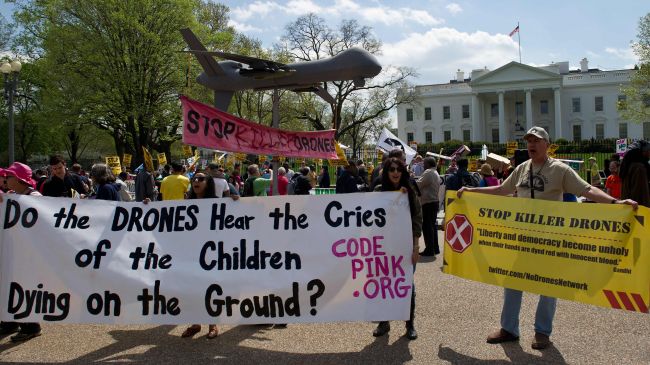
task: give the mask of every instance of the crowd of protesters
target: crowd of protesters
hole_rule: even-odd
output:
[[[394,150],[384,155],[379,166],[366,165],[362,159],[337,168],[332,180],[329,168],[324,166],[318,172],[315,166],[302,165],[294,171],[288,163],[279,166],[275,175],[271,163],[251,164],[244,168],[238,161],[230,170],[216,163],[211,163],[204,169],[188,168],[176,162],[167,165],[160,171],[150,171],[141,165],[133,175],[123,172],[116,177],[105,163],[92,164],[88,175],[78,163],[68,167],[64,158],[58,155],[52,156],[47,167],[34,170],[19,161],[0,171],[0,193],[11,193],[37,196],[143,202],[166,200],[255,197],[274,195],[274,189],[280,195],[309,195],[316,189],[333,189],[339,194],[379,191],[401,191],[408,195],[413,241],[403,243],[412,246],[414,270],[420,255],[434,257],[440,253],[437,221],[439,209],[444,208],[444,190],[470,191],[527,197],[531,186],[535,189],[532,179],[527,186],[524,167],[495,168],[480,160],[478,172],[469,172],[467,159],[456,160],[445,176],[441,176],[437,159],[417,155],[408,166],[403,150]],[[595,201],[650,206],[650,145],[644,141],[635,142],[621,161],[613,156],[606,166],[607,176],[604,186],[606,192],[596,188],[595,176],[591,175],[592,181],[586,182],[575,173],[570,174],[572,190],[560,192],[586,196]],[[549,141],[547,132],[534,126],[524,138],[528,144],[528,151],[537,174],[572,171],[556,160],[546,156]],[[518,340],[518,308],[521,303],[521,292],[506,289],[501,329],[488,337],[489,344]],[[544,315],[536,320],[534,349],[548,348],[555,303],[554,298],[542,297],[538,308]],[[1,322],[0,333],[6,335],[16,333],[11,339],[16,342],[28,340],[41,334],[40,323]],[[406,323],[406,336],[410,341],[417,338],[414,321],[415,305],[415,289],[413,286],[409,319]],[[390,330],[390,322],[379,322],[372,335],[383,336]],[[193,324],[185,329],[181,337],[192,337],[201,331],[201,324]],[[218,337],[217,325],[209,324],[206,338],[210,339]],[[419,236],[423,234],[424,248],[420,253]],[[276,190],[272,187],[274,176],[277,181]],[[561,182],[558,189],[564,189]],[[551,200],[558,200],[554,194]]]

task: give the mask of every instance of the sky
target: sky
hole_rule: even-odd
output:
[[[580,60],[585,57],[589,60],[589,67],[607,70],[632,68],[637,61],[630,45],[636,38],[639,18],[650,12],[650,1],[558,1],[554,0],[540,1],[453,1],[431,0],[391,1],[365,0],[278,0],[232,1],[221,1],[231,8],[231,25],[246,35],[260,39],[265,47],[271,47],[283,33],[285,26],[301,15],[312,12],[324,18],[334,28],[344,19],[356,19],[360,24],[370,26],[383,44],[383,53],[379,58],[382,65],[407,66],[415,68],[420,77],[411,81],[418,85],[444,83],[456,77],[456,70],[460,69],[468,75],[471,70],[485,67],[495,69],[509,62],[518,60],[518,35],[521,39],[521,55],[523,63],[531,65],[547,65],[553,62],[568,61],[572,70],[578,68]],[[520,27],[519,34],[508,36],[518,23]]]
[[[518,60],[518,37],[520,37],[522,62],[534,66],[547,65],[553,62],[569,61],[571,69],[579,68],[580,59],[587,57],[590,67],[605,70],[632,68],[637,61],[630,44],[636,39],[639,18],[650,12],[650,1],[630,0],[611,1],[587,0],[506,1],[502,0],[478,1],[412,0],[408,1],[352,0],[222,0],[231,10],[231,25],[248,36],[261,40],[264,47],[270,48],[282,35],[285,26],[302,15],[312,12],[324,18],[333,29],[344,19],[355,19],[362,25],[369,26],[382,44],[382,53],[378,58],[383,66],[412,66],[420,76],[410,81],[417,85],[445,83],[456,77],[456,70],[460,69],[468,75],[472,70],[486,67],[493,70],[509,62]],[[0,3],[0,11],[8,20],[11,16],[11,4]],[[519,23],[519,34],[508,36]]]

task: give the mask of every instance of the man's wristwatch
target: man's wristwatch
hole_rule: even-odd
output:
[[[619,200],[615,198],[613,199],[612,199],[610,203],[612,204],[616,204]]]

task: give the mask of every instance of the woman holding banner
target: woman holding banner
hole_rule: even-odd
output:
[[[32,177],[32,171],[30,167],[19,162],[14,162],[11,166],[3,171],[6,180],[6,184],[9,191],[18,194],[36,196],[43,196],[38,191],[34,189],[35,183]],[[5,336],[17,332],[17,334],[11,337],[11,342],[20,342],[28,340],[41,335],[41,327],[39,323],[35,322],[30,323],[8,322],[0,322],[0,336]],[[2,195],[0,195],[0,204],[2,201]]]
[[[191,182],[191,187],[187,199],[212,199],[217,198],[216,192],[216,188],[214,180],[211,176],[206,175],[203,171],[199,170],[193,175]],[[184,338],[192,337],[201,330],[201,324],[194,324],[185,329],[185,330],[180,336]],[[213,339],[217,337],[219,333],[216,324],[210,324],[208,328],[208,334],[206,335],[207,339]],[[230,196],[233,200],[237,200],[240,196],[236,195],[232,195]]]
[[[421,206],[416,193],[410,182],[410,176],[406,168],[404,161],[395,157],[390,157],[383,165],[381,180],[380,184],[375,187],[374,191],[401,191],[408,194],[409,205],[413,236],[412,244],[413,248],[412,259],[413,267],[415,272],[415,266],[419,258],[419,238],[422,233],[422,223],[423,219]],[[409,340],[413,340],[417,339],[417,333],[414,326],[415,298],[415,288],[413,282],[410,311],[410,318],[406,323],[406,336]],[[378,337],[382,336],[389,332],[391,324],[387,321],[381,321],[373,332],[373,336]]]

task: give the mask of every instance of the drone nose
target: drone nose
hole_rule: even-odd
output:
[[[382,69],[382,67],[375,56],[367,52],[367,56],[365,68],[368,74],[367,78],[368,77],[373,77],[380,73]]]

